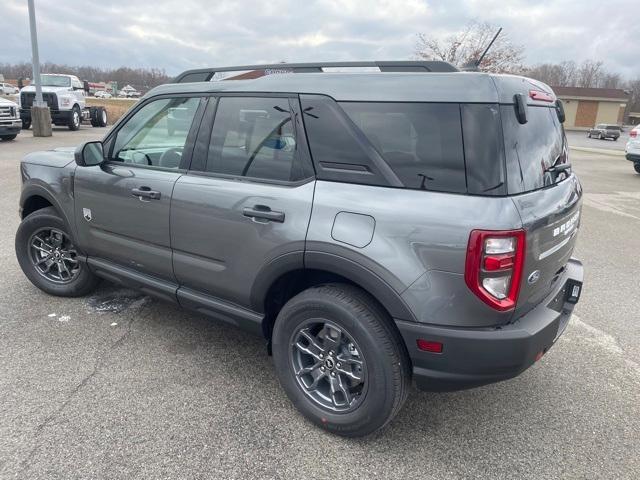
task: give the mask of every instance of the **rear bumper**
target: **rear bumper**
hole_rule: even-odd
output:
[[[575,305],[565,301],[567,289],[574,282],[583,282],[583,266],[578,260],[571,259],[567,265],[566,273],[562,282],[541,304],[513,323],[500,328],[480,329],[443,327],[403,321],[396,321],[407,347],[413,366],[413,376],[419,389],[433,391],[449,391],[471,388],[512,378],[520,374],[550,349],[567,325]],[[416,342],[419,338],[443,343],[442,353],[429,353],[418,350]]]

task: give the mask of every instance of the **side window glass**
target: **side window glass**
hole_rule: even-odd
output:
[[[297,145],[290,106],[287,98],[223,97],[219,99],[206,164],[206,172],[271,180],[290,181],[300,180],[306,177],[304,170],[297,159]]]
[[[342,102],[341,106],[395,173],[406,188],[462,193],[466,193],[466,182],[460,111],[459,104],[421,103],[384,103]]]
[[[200,97],[162,99],[150,102],[135,113],[118,132],[114,143],[113,154],[111,160],[146,166],[152,166],[177,169],[180,165],[182,154],[192,122],[200,101]]]

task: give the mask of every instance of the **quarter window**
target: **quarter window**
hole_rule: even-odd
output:
[[[191,97],[162,99],[148,103],[135,113],[123,126],[118,132],[114,144],[112,160],[132,164],[177,169],[180,165],[183,151],[192,122],[201,98]]]
[[[465,167],[459,104],[455,104],[343,102],[341,106],[360,129],[404,185],[406,188],[462,193],[466,192]]]
[[[282,181],[293,181],[300,180],[308,176],[298,158],[298,149],[289,101],[285,98],[239,97],[221,97],[218,104],[206,164],[206,171],[218,174]]]

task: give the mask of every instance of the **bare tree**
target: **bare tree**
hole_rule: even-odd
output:
[[[418,58],[428,60],[443,60],[458,66],[463,66],[480,58],[484,50],[489,44],[498,28],[486,22],[471,21],[462,31],[450,36],[443,40],[419,32],[415,48],[415,54]],[[522,70],[523,46],[513,44],[504,31],[497,39],[479,66],[479,70],[500,73],[518,72]]]
[[[602,78],[603,72],[603,62],[601,61],[586,60],[580,66],[577,73],[577,82],[576,86],[580,87],[593,88],[598,87]]]

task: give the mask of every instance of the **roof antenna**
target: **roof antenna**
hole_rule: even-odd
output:
[[[490,49],[501,32],[503,27],[500,27],[482,54],[477,60],[473,61],[473,60],[464,65],[462,68],[463,71],[478,71],[481,63],[484,58]]]

